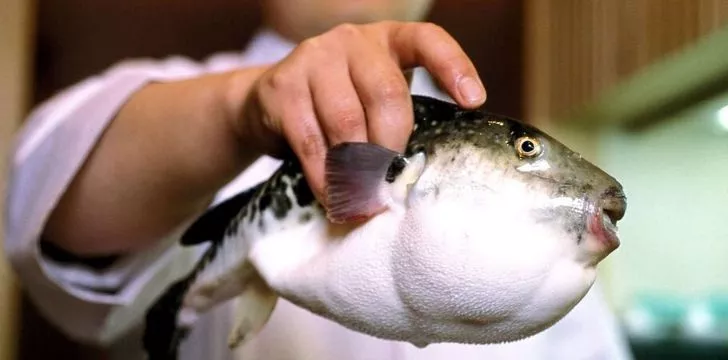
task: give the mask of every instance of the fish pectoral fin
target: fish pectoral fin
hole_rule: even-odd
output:
[[[255,273],[243,292],[237,299],[236,311],[234,325],[228,337],[228,344],[231,349],[235,349],[259,332],[268,321],[274,309],[277,302],[278,296],[264,281],[259,274]]]
[[[412,162],[399,153],[375,144],[363,142],[345,142],[334,146],[328,151],[326,159],[327,207],[329,220],[336,223],[364,220],[384,210],[394,201],[400,200],[392,193],[391,185],[405,184],[403,191],[407,191],[408,185],[416,180],[424,168],[424,155],[417,157],[414,166]]]

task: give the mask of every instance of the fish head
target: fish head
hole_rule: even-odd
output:
[[[395,252],[394,271],[400,294],[407,304],[418,312],[460,324],[483,325],[481,329],[471,331],[472,343],[510,341],[532,335],[552,325],[568,313],[586,294],[595,280],[597,265],[619,246],[616,223],[625,215],[626,201],[622,186],[616,179],[557,140],[533,126],[517,120],[488,113],[483,110],[465,110],[452,104],[424,98],[415,99],[416,127],[405,155],[425,154],[426,164],[421,174],[411,186]],[[452,339],[462,339],[461,328],[453,327]],[[438,335],[447,338],[447,331]]]

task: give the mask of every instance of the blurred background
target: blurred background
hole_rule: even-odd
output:
[[[725,225],[728,196],[728,0],[438,0],[429,19],[447,29],[472,56],[488,89],[488,109],[540,125],[618,178],[625,187],[629,201],[627,216],[621,225],[622,247],[601,266],[600,274],[607,296],[628,336],[636,359],[728,359],[728,229]],[[9,140],[30,108],[61,89],[128,57],[162,57],[177,53],[199,59],[217,51],[242,49],[260,22],[258,4],[252,0],[163,1],[153,0],[98,1],[94,0],[0,0],[0,165],[5,168]],[[0,359],[101,359],[95,350],[71,343],[40,318],[20,290],[11,271],[3,264],[0,273]]]

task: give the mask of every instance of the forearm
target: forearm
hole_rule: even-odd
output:
[[[135,251],[145,248],[192,216],[204,210],[218,189],[228,182],[261,154],[240,137],[240,132],[235,130],[235,118],[240,110],[230,97],[243,97],[263,69],[250,69],[231,74],[210,75],[179,82],[149,84],[133,95],[117,114],[105,132],[51,215],[45,231],[46,240],[79,255],[99,255]]]

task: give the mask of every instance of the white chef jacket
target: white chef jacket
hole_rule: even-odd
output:
[[[257,34],[244,52],[219,53],[199,62],[180,57],[123,61],[104,72],[64,90],[35,109],[17,136],[12,153],[7,203],[5,249],[11,263],[32,299],[47,318],[73,339],[110,345],[113,359],[144,359],[139,336],[144,312],[165,287],[188,270],[207,245],[183,249],[175,243],[183,229],[178,229],[152,249],[128,257],[101,271],[56,262],[39,251],[39,235],[50,212],[121,105],[137,90],[151,81],[172,81],[244,66],[273,62],[285,57],[294,46],[265,29]],[[317,360],[342,359],[358,360],[523,359],[630,359],[630,354],[615,320],[596,285],[581,303],[560,322],[542,333],[520,342],[486,346],[439,344],[420,349],[406,343],[386,341],[352,331],[280,299],[270,321],[257,337],[233,354],[226,345],[234,301],[222,306],[202,318],[182,346],[180,360],[207,359]],[[218,193],[216,203],[268,177],[279,164],[278,160],[263,156]],[[412,92],[448,99],[434,84],[426,72],[418,68],[413,79]]]

